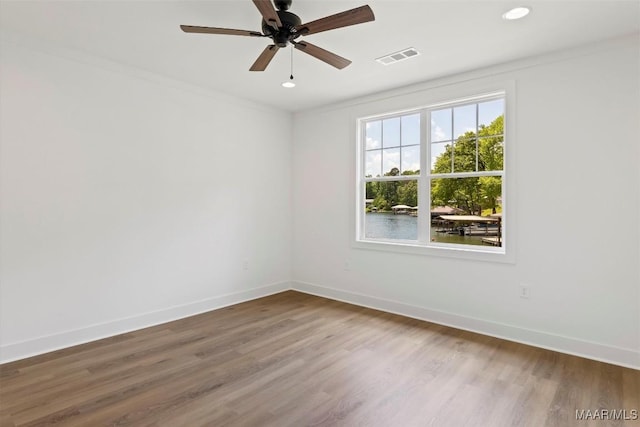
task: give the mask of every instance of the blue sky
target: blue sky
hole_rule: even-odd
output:
[[[371,121],[366,124],[366,143],[365,176],[378,176],[397,166],[401,171],[412,170],[418,170],[420,166],[420,115],[416,113],[400,117]],[[431,161],[432,167],[437,157],[444,152],[446,145],[450,144],[459,136],[469,131],[476,132],[476,127],[487,126],[504,112],[504,99],[489,101],[432,111],[431,116]]]

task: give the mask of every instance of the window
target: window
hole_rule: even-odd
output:
[[[360,119],[358,212],[357,241],[389,244],[503,253],[506,218],[503,213],[505,173],[505,92],[500,92],[400,113]]]

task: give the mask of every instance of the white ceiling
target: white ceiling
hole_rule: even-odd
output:
[[[306,22],[366,4],[374,10],[376,21],[308,36],[305,40],[353,60],[352,64],[343,70],[338,70],[299,51],[294,51],[294,75],[298,85],[295,89],[284,89],[279,84],[289,77],[290,49],[280,50],[265,72],[248,72],[249,67],[268,43],[269,39],[234,36],[182,33],[179,24],[260,30],[261,16],[251,0],[211,1],[11,1],[1,0],[0,5],[0,31],[15,33],[69,48],[168,77],[291,111],[306,109],[434,78],[640,31],[640,0],[624,1],[577,1],[527,0],[522,3],[532,7],[531,15],[520,21],[503,21],[501,14],[521,2],[503,1],[362,0],[358,1],[312,0],[294,0],[290,11],[297,14]],[[414,47],[422,53],[418,57],[389,66],[380,65],[373,59],[409,47]]]

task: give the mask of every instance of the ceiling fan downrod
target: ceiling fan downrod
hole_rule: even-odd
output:
[[[274,0],[275,8],[281,11],[285,11],[287,10],[291,7],[292,1],[292,0]]]

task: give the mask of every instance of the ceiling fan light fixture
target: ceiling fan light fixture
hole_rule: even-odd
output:
[[[282,83],[281,85],[285,88],[292,88],[296,86],[295,82],[293,81],[294,77],[292,73],[289,80]]]
[[[523,18],[529,14],[531,10],[529,7],[524,6],[520,6],[512,9],[506,12],[502,15],[502,18],[506,20],[515,20]]]
[[[290,76],[289,80],[282,83],[282,86],[289,89],[295,87],[296,85],[294,81],[293,70],[293,46],[292,44],[291,53],[290,72]]]
[[[301,37],[336,29],[370,22],[375,20],[374,14],[369,5],[362,6],[312,21],[304,23],[297,15],[288,11],[293,0],[252,0],[254,4],[262,16],[262,32],[227,28],[180,25],[181,30],[186,33],[197,33],[271,38],[272,44],[268,45],[250,68],[249,71],[264,71],[280,48],[284,48],[290,44],[301,51],[338,69],[343,69],[352,62],[338,55],[307,42],[297,41]]]

